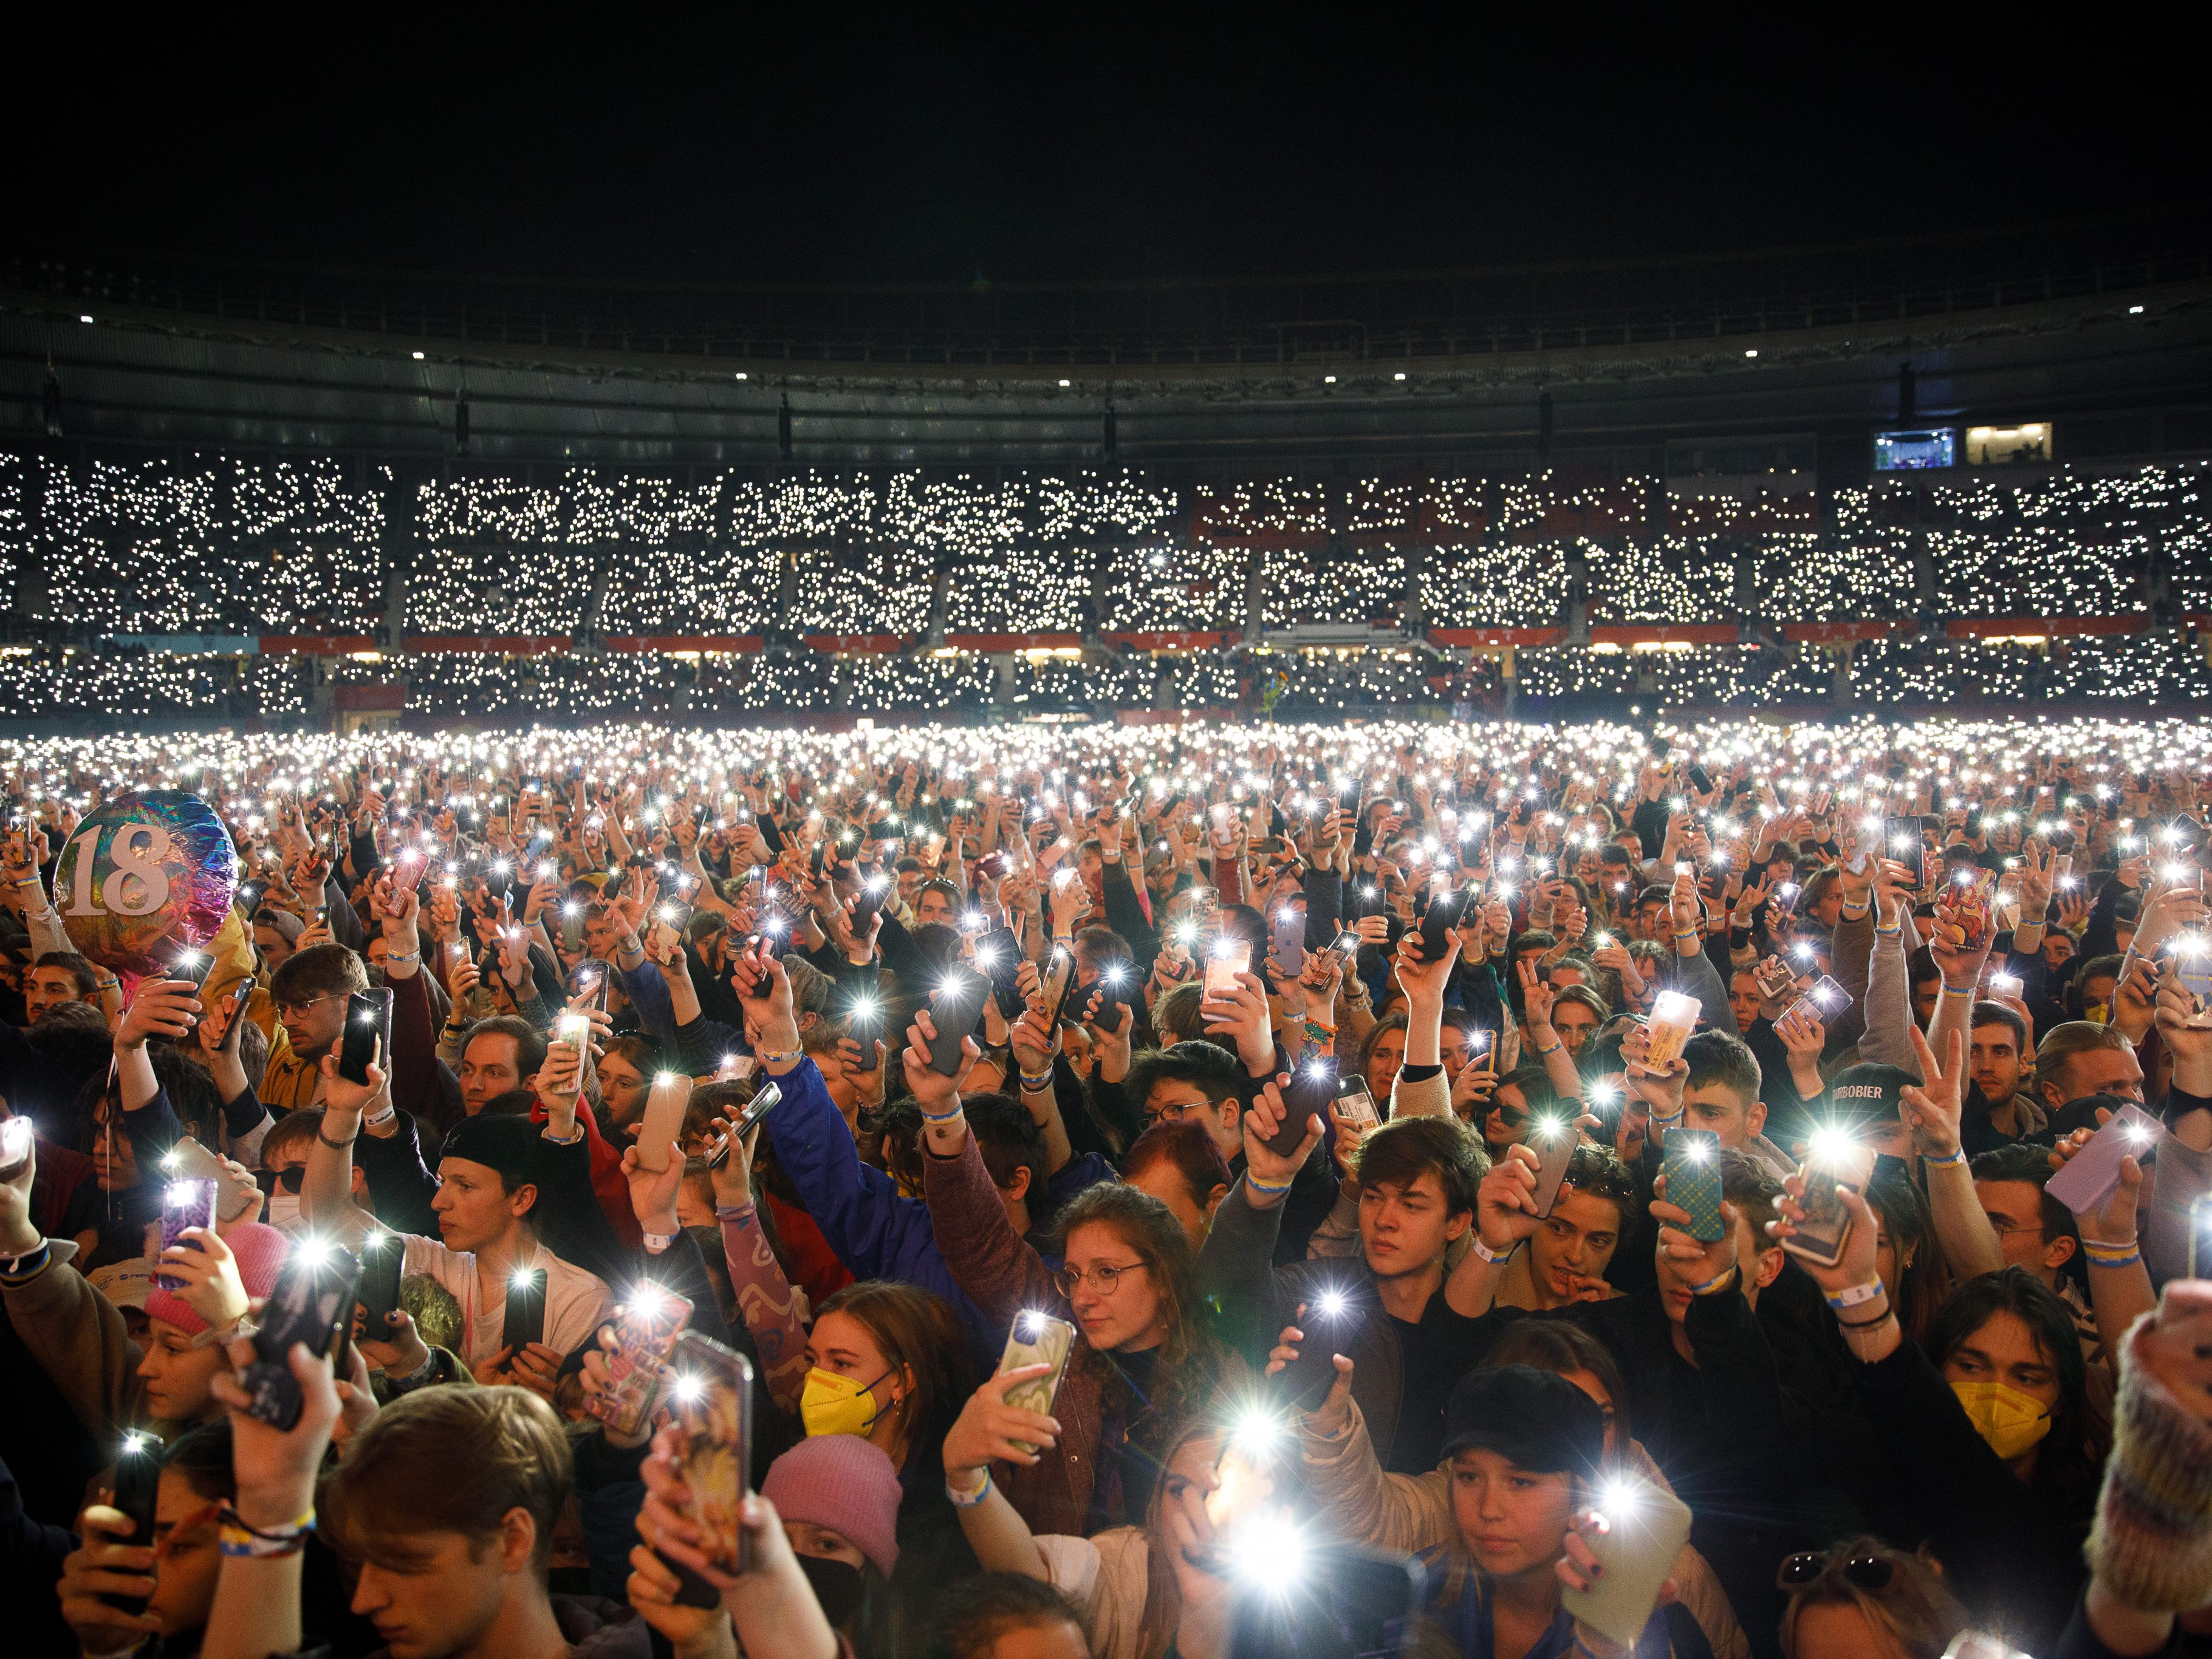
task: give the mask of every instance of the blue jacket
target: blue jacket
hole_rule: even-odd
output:
[[[995,1367],[1006,1335],[959,1290],[934,1241],[927,1203],[902,1195],[888,1175],[861,1159],[852,1133],[812,1060],[805,1060],[778,1079],[783,1098],[763,1121],[779,1166],[791,1180],[804,1206],[842,1263],[859,1279],[882,1279],[913,1284],[944,1297],[958,1316],[980,1358]]]

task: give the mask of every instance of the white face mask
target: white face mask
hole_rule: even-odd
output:
[[[296,1232],[305,1224],[301,1213],[301,1201],[300,1194],[283,1192],[281,1188],[269,1195],[267,1218],[268,1224],[287,1233]]]

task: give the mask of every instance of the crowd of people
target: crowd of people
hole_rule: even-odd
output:
[[[550,651],[530,654],[446,650],[378,653],[374,661],[106,647],[25,649],[0,678],[0,719],[313,720],[325,708],[319,688],[398,684],[406,714],[431,720],[745,716],[839,712],[982,720],[993,710],[1268,712],[1304,720],[1503,709],[1507,681],[1498,656],[1404,642],[1369,647],[1122,648],[1054,656],[970,650],[836,653],[797,644],[748,651]],[[2212,701],[2212,672],[2200,639],[2177,630],[2020,641],[1907,637],[1858,643],[1842,668],[1844,694],[1856,707],[1891,709],[2095,703],[2136,710]],[[1559,645],[1516,649],[1514,689],[1524,714],[1588,714],[1618,700],[1650,710],[1813,710],[1838,706],[1838,657],[1820,645],[1756,642],[1637,650]]]
[[[367,635],[388,620],[394,580],[404,588],[405,629],[426,635],[694,635],[922,633],[931,625],[933,582],[947,578],[937,623],[954,633],[1243,628],[1255,595],[1265,627],[1366,623],[1401,615],[1411,600],[1433,626],[1555,626],[1577,580],[1596,623],[1705,623],[1750,614],[1779,623],[1937,617],[2106,617],[2212,608],[2200,552],[2208,535],[2202,462],[1924,478],[1911,475],[1817,489],[1814,476],[1590,481],[1546,468],[1504,476],[1165,483],[1133,470],[927,478],[915,471],[755,473],[508,472],[476,465],[428,477],[329,459],[272,464],[210,455],[82,465],[0,451],[0,580],[41,585],[32,614],[122,635]]]
[[[616,727],[432,738],[116,738],[10,744],[0,929],[0,1552],[13,1652],[263,1659],[268,1654],[1180,1659],[1394,1652],[1522,1659],[1936,1659],[1966,1632],[2039,1657],[2167,1653],[2212,1628],[2212,1286],[2197,1271],[2212,1188],[2212,927],[2203,894],[2212,741],[2185,725],[1935,723],[1908,726],[1247,727],[814,734]],[[88,917],[133,890],[61,867],[89,817],[136,787],[193,791],[225,822],[244,876],[218,931],[142,976],[84,954]]]

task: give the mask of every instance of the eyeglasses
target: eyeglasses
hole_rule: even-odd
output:
[[[1838,1572],[1851,1584],[1862,1589],[1876,1592],[1885,1589],[1892,1581],[1896,1569],[1891,1560],[1879,1556],[1860,1555],[1837,1561],[1826,1552],[1799,1552],[1784,1558],[1775,1579],[1778,1588],[1789,1591],[1813,1583],[1832,1571]]]
[[[1072,1300],[1078,1289],[1087,1280],[1101,1296],[1111,1297],[1123,1274],[1144,1270],[1146,1264],[1139,1261],[1118,1266],[1101,1265],[1085,1272],[1062,1268],[1054,1273],[1054,1282],[1061,1295]]]
[[[304,1013],[318,1004],[345,996],[347,993],[331,993],[316,995],[302,1001],[280,998],[274,1005],[280,1018],[289,1014]]]

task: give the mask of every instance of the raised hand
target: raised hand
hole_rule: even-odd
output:
[[[1291,1083],[1286,1073],[1265,1085],[1243,1115],[1241,1131],[1250,1181],[1285,1189],[1306,1161],[1323,1132],[1318,1115],[1309,1115],[1304,1134],[1295,1149],[1287,1154],[1271,1151],[1267,1144],[1284,1126],[1291,1113],[1280,1092]],[[1257,1209],[1281,1201],[1286,1191],[1266,1194],[1248,1182],[1246,1200]]]
[[[1941,1065],[1915,1023],[1908,1022],[1908,1030],[1924,1082],[1919,1085],[1907,1085],[1900,1091],[1900,1112],[1920,1156],[1942,1160],[1949,1158],[1960,1147],[1964,1072],[1962,1033],[1954,1029],[1948,1034],[1944,1057]]]
[[[1005,1396],[1012,1388],[1051,1374],[1053,1365],[1042,1362],[1001,1372],[988,1379],[970,1396],[945,1437],[941,1461],[949,1480],[1002,1462],[1031,1467],[1040,1462],[1042,1452],[1054,1447],[1062,1428],[1054,1417],[1009,1404]]]

